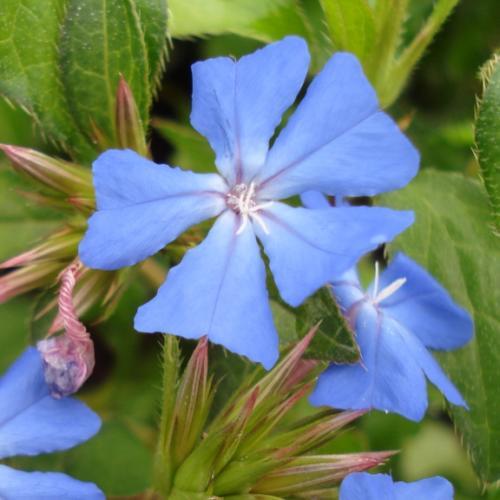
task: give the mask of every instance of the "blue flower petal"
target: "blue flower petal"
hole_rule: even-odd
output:
[[[314,209],[328,208],[332,206],[324,195],[318,191],[307,191],[303,193],[300,196],[302,204],[307,208]]]
[[[270,260],[270,267],[282,298],[293,307],[297,306],[316,290],[354,265],[361,255],[383,243],[388,241],[408,227],[413,221],[413,212],[399,212],[384,208],[354,207],[329,208],[316,210],[290,207],[279,202],[259,213],[268,228],[268,235],[259,224],[255,224],[256,231]]]
[[[356,323],[356,336],[361,354],[361,361],[353,365],[331,365],[320,377],[317,385],[310,398],[311,403],[316,406],[326,405],[341,409],[375,409],[398,413],[411,420],[417,421],[421,420],[427,407],[426,381],[421,368],[408,350],[399,325],[395,322],[382,316],[370,305],[365,303],[359,307]]]
[[[394,489],[394,485],[391,476],[384,474],[372,474],[361,472],[356,472],[348,475],[342,482],[339,493],[339,500],[397,500]],[[412,499],[417,500],[417,498]]]
[[[429,379],[444,395],[450,403],[461,406],[468,407],[455,386],[448,378],[432,355],[421,342],[421,341],[410,332],[406,332],[404,339],[408,349],[412,354],[414,358]]]
[[[435,476],[410,483],[402,482],[394,482],[394,490],[396,494],[396,500],[415,500],[419,499],[432,500],[453,500],[453,487],[449,481],[444,478],[439,476]]]
[[[222,178],[215,174],[197,174],[164,165],[158,165],[129,150],[108,150],[93,163],[93,174],[96,193],[97,211],[88,221],[89,227],[80,245],[79,254],[84,264],[92,268],[110,270],[132,265],[154,254],[192,225],[217,215],[225,206],[224,192],[227,188]]]
[[[462,346],[472,338],[473,332],[473,323],[470,315],[453,301],[449,294],[430,274],[408,257],[401,253],[396,255],[385,271],[381,274],[379,290],[398,278],[406,277],[407,281],[398,291],[382,302],[384,310],[418,337],[426,346],[434,349],[451,350]]]
[[[309,190],[316,190],[333,195],[372,195],[402,187],[412,179],[418,170],[419,156],[416,150],[389,116],[380,111],[374,90],[364,75],[360,64],[353,54],[337,53],[327,63],[311,84],[306,95],[271,149],[265,166],[259,176],[263,196],[271,199],[284,198]]]
[[[301,38],[291,36],[263,48],[236,61],[220,57],[197,63],[192,66],[193,78],[193,92],[191,122],[194,128],[207,138],[216,154],[216,166],[229,182],[248,182],[264,163],[268,149],[268,143],[285,110],[293,103],[303,83],[309,64],[309,56],[306,44]]]
[[[18,414],[37,402],[42,398],[49,395],[49,389],[44,379],[42,361],[39,352],[34,347],[29,347],[22,354],[9,368],[5,374],[0,378],[0,427],[6,422],[13,418]]]
[[[205,335],[213,342],[221,344],[233,352],[246,356],[254,361],[262,363],[265,368],[271,368],[278,358],[278,337],[273,322],[267,294],[265,269],[253,231],[250,224],[238,236],[239,219],[233,212],[227,211],[219,217],[204,241],[197,247],[187,252],[180,264],[169,271],[167,278],[154,299],[139,308],[135,321],[135,327],[138,331],[150,333],[159,331],[189,338],[198,338]]]
[[[343,313],[347,316],[349,313],[350,307],[357,302],[364,300],[366,295],[364,290],[362,289],[358,273],[356,267],[353,267],[348,270],[331,283],[333,294]]]
[[[447,480],[439,476],[424,479],[410,483],[402,482],[393,482],[391,476],[384,474],[371,474],[364,472],[356,472],[348,475],[343,481],[340,488],[339,496],[339,500],[453,500],[453,487]]]
[[[0,458],[18,455],[30,455],[67,449],[88,439],[100,429],[100,418],[77,399],[68,398],[57,400],[50,396],[44,379],[41,359],[37,350],[29,347],[0,380]]]
[[[11,500],[24,500],[28,499],[45,500],[104,500],[106,495],[95,485],[91,483],[79,481],[61,473],[41,472],[29,472],[19,471],[0,464],[0,498]]]

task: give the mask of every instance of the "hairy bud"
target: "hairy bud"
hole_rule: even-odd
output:
[[[41,354],[44,365],[45,380],[50,387],[52,396],[56,398],[60,398],[71,394],[77,391],[89,377],[93,370],[95,362],[93,343],[88,332],[83,324],[79,320],[74,307],[72,294],[77,280],[78,275],[82,267],[78,261],[65,269],[61,275],[60,282],[61,282],[58,300],[59,315],[64,326],[64,334],[57,337],[50,337],[37,343],[37,347]]]

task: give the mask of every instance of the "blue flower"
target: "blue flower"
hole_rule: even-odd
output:
[[[439,350],[451,350],[461,347],[470,340],[473,334],[473,325],[470,315],[455,303],[445,289],[430,276],[426,271],[405,255],[397,254],[385,271],[378,278],[378,266],[374,283],[365,292],[361,287],[356,271],[351,270],[333,284],[334,295],[355,332],[361,355],[360,363],[350,365],[332,364],[320,377],[317,385],[310,398],[313,405],[326,405],[343,409],[362,409],[371,408],[398,413],[409,419],[417,421],[423,418],[427,407],[426,376],[444,395],[454,405],[467,406],[456,388],[449,380],[427,348]]]
[[[217,174],[198,174],[153,163],[129,151],[108,150],[94,162],[93,171],[98,211],[90,218],[88,230],[80,246],[80,258],[88,267],[110,270],[132,265],[156,253],[192,225],[213,217],[219,217],[201,245],[187,252],[182,262],[171,270],[155,298],[140,308],[134,321],[137,331],[170,333],[192,339],[207,335],[209,339],[270,368],[278,358],[278,337],[273,322],[266,287],[266,272],[256,237],[261,242],[281,296],[290,306],[297,306],[332,277],[350,268],[363,253],[401,233],[413,220],[412,212],[398,212],[383,208],[351,207],[320,210],[297,209],[278,201],[314,189],[333,195],[370,195],[404,186],[416,173],[419,161],[417,152],[395,124],[378,106],[377,98],[355,56],[343,52],[334,55],[310,85],[306,95],[269,150],[269,142],[286,109],[292,105],[305,79],[310,58],[304,40],[291,36],[236,61],[221,57],[193,64],[193,106],[190,120],[195,129],[206,137],[216,154]]]
[[[363,472],[356,472],[346,476],[341,485],[339,495],[339,500],[453,500],[453,488],[450,482],[444,478],[439,476],[432,477],[409,483],[403,482],[394,482],[390,476],[385,474],[371,474]]]
[[[100,428],[100,418],[78,400],[70,398],[55,399],[50,396],[48,387],[45,383],[41,358],[36,348],[28,348],[0,380],[0,460],[18,455],[34,455],[68,449],[92,437]],[[0,497],[11,500],[28,498],[32,499],[45,498],[95,500],[105,499],[104,495],[94,484],[78,481],[62,473],[24,472],[0,464]]]

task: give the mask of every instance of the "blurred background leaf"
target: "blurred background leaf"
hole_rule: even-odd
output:
[[[348,50],[356,54],[362,62],[367,59],[376,41],[376,26],[374,13],[367,0],[341,0],[335,1],[323,0],[321,4],[324,10],[325,18],[333,44],[338,50]]]
[[[215,35],[230,33],[241,35],[267,42],[281,38],[286,35],[292,33],[307,37],[307,31],[300,13],[300,9],[297,0],[261,0],[257,2],[253,0],[192,0],[188,2],[181,0],[169,0],[169,6],[171,17],[169,32],[173,38],[184,38],[196,36]]]

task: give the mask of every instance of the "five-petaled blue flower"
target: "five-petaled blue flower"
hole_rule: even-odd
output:
[[[310,398],[314,406],[326,405],[343,409],[357,409],[374,408],[399,414],[416,421],[423,419],[427,406],[426,376],[445,396],[452,404],[466,406],[459,392],[447,377],[427,348],[439,350],[451,350],[462,346],[470,340],[473,334],[473,325],[470,315],[455,303],[443,287],[419,265],[403,254],[397,254],[379,278],[377,265],[375,280],[366,292],[362,289],[356,271],[351,269],[340,279],[333,283],[333,292],[340,306],[355,332],[361,355],[361,361],[353,365],[342,365],[332,364],[320,377],[317,385]]]
[[[72,398],[54,399],[50,394],[44,376],[41,357],[36,348],[28,348],[0,380],[0,459],[21,455],[34,455],[68,449],[90,438],[99,430],[101,423],[99,417],[82,403]],[[62,473],[32,472],[23,472],[4,465],[0,465],[0,498],[12,500],[36,498],[98,500],[105,499],[104,495],[94,484],[78,481]]]
[[[442,477],[436,476],[409,483],[403,482],[394,482],[392,478],[386,474],[371,474],[363,472],[356,472],[349,475],[344,479],[341,485],[339,495],[339,500],[453,500],[453,488],[450,482]]]
[[[307,93],[269,150],[269,143],[284,112],[292,105],[305,79],[310,58],[304,40],[289,36],[237,61],[227,58],[216,58],[194,64],[192,126],[207,138],[216,154],[217,174],[198,174],[153,163],[130,151],[109,150],[99,157],[92,166],[98,211],[90,218],[88,230],[80,246],[80,257],[88,267],[110,270],[132,265],[156,253],[192,225],[213,217],[219,217],[201,245],[187,252],[181,263],[172,269],[155,298],[140,308],[134,322],[140,332],[163,332],[196,339],[206,334],[209,339],[270,368],[278,358],[278,338],[273,322],[266,289],[266,274],[256,236],[270,260],[270,267],[281,296],[289,305],[296,306],[330,279],[349,268],[364,253],[402,232],[413,220],[412,212],[399,212],[383,208],[351,207],[311,210],[291,207],[279,201],[310,189],[332,195],[372,195],[404,186],[418,171],[418,154],[396,125],[378,106],[377,98],[355,57],[346,53],[335,54],[311,83]]]

